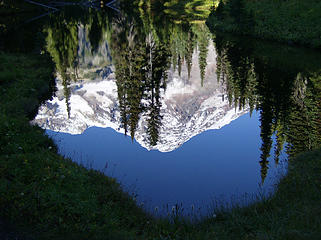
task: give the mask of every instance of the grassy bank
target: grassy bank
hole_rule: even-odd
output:
[[[126,239],[136,235],[148,220],[147,216],[136,206],[134,201],[126,194],[122,192],[120,186],[113,180],[96,171],[89,171],[57,155],[52,141],[43,135],[43,130],[37,127],[29,125],[29,121],[34,114],[40,102],[39,99],[45,99],[50,89],[49,83],[52,78],[52,68],[48,58],[30,55],[11,55],[0,53],[0,76],[1,86],[0,95],[1,101],[0,114],[1,118],[0,129],[1,138],[0,143],[0,174],[1,178],[0,191],[0,210],[1,216],[16,224],[20,229],[28,229],[28,233],[40,239],[66,239],[75,239],[80,236],[84,238],[97,239],[102,239],[102,236],[111,236],[110,239],[117,239],[119,235]]]
[[[228,32],[247,35],[264,39],[280,41],[280,42],[295,43],[317,48],[321,48],[321,2],[318,0],[308,0],[304,1],[292,0],[286,1],[278,0],[274,1],[268,0],[255,1],[247,0],[221,0],[219,6],[212,12],[207,21],[208,25],[218,31]]]

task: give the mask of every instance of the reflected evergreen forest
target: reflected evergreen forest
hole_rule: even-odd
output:
[[[46,36],[46,48],[55,63],[58,75],[61,76],[68,116],[71,112],[69,101],[71,91],[70,84],[79,80],[80,63],[79,46],[80,42],[79,33],[82,29],[90,45],[91,52],[86,54],[96,55],[102,44],[106,41],[110,52],[106,57],[114,67],[122,126],[130,137],[134,139],[138,122],[141,116],[147,116],[147,125],[148,141],[151,146],[156,145],[158,141],[160,127],[162,123],[160,93],[166,91],[167,76],[169,69],[177,70],[180,76],[182,69],[182,65],[186,64],[189,78],[191,73],[193,52],[198,51],[198,60],[200,75],[199,88],[203,87],[207,56],[209,44],[214,44],[216,52],[217,81],[226,86],[226,92],[229,103],[239,109],[249,106],[251,114],[256,109],[260,114],[260,124],[262,144],[260,148],[261,154],[260,162],[262,182],[267,175],[270,153],[274,152],[274,161],[278,163],[280,154],[284,148],[290,158],[300,152],[310,150],[320,145],[321,137],[321,56],[313,53],[308,50],[228,36],[211,32],[204,21],[197,19],[178,21],[171,16],[142,10],[130,11],[125,8],[120,14],[115,11],[101,11],[91,10],[87,13],[68,10],[51,15],[43,30]],[[272,136],[276,136],[276,143],[274,147]]]
[[[103,42],[107,41],[111,56],[107,56],[114,65],[117,82],[118,99],[121,111],[122,124],[127,134],[134,138],[138,121],[141,115],[148,115],[148,125],[149,143],[154,146],[157,142],[159,129],[162,117],[160,113],[160,92],[166,89],[167,70],[171,67],[181,73],[183,61],[187,64],[189,78],[192,65],[192,55],[196,48],[200,51],[199,58],[199,64],[201,81],[199,86],[203,85],[208,47],[211,35],[204,21],[193,23],[176,23],[164,16],[160,16],[159,19],[151,19],[151,16],[142,12],[127,14],[126,12],[119,15],[108,14],[102,11],[94,12],[83,17],[66,19],[65,14],[54,16],[46,27],[47,37],[47,49],[56,64],[57,71],[62,78],[68,114],[70,114],[69,100],[70,94],[69,84],[78,80],[79,57],[78,53],[79,41],[78,36],[79,28],[84,28],[88,34],[88,39],[91,49],[91,54],[95,55]]]
[[[260,127],[261,131],[260,135],[262,140],[260,165],[262,180],[266,175],[269,161],[267,160],[273,150],[276,164],[278,164],[280,153],[285,145],[289,160],[298,153],[314,149],[320,144],[321,138],[321,126],[320,122],[321,112],[320,104],[321,98],[321,86],[320,57],[302,49],[297,49],[287,46],[280,46],[276,44],[266,44],[247,39],[241,39],[225,36],[215,35],[214,40],[218,55],[217,69],[218,77],[218,81],[226,82],[229,101],[234,103],[238,108],[244,108],[247,103],[250,106],[251,112],[255,109],[260,112]],[[276,135],[276,143],[274,147],[272,145],[272,136]]]

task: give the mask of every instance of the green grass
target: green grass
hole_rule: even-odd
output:
[[[50,88],[49,83],[52,78],[52,69],[47,57],[14,55],[2,54],[0,56],[0,68],[1,88],[0,93],[1,103],[0,114],[1,118],[0,129],[1,140],[0,148],[1,152],[0,163],[0,197],[1,215],[23,228],[28,228],[31,235],[37,235],[41,239],[59,239],[72,234],[71,239],[79,233],[84,236],[96,235],[90,239],[99,239],[100,234],[111,235],[113,239],[120,235],[131,236],[147,221],[148,217],[142,210],[136,207],[135,203],[127,194],[123,193],[118,183],[113,179],[105,177],[102,173],[88,170],[56,154],[56,148],[50,139],[43,135],[44,131],[38,127],[30,125],[28,116],[32,116],[39,104],[42,97]]]
[[[300,44],[316,48],[321,48],[321,1],[317,0],[304,0],[306,1],[292,0],[285,1],[277,0],[272,1],[268,0],[255,1],[247,0],[223,0],[220,8],[213,11],[207,22],[213,28],[220,31],[229,32],[253,36],[259,38],[283,42]],[[240,20],[236,20],[239,16]],[[238,8],[240,5],[242,9]]]
[[[171,18],[174,19],[182,20],[190,22],[193,21],[201,20],[205,21],[209,15],[214,5],[217,1],[207,0],[178,0],[160,1],[140,0],[137,5],[146,7],[152,9],[153,12],[157,12],[162,11]]]

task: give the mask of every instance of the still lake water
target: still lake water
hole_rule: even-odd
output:
[[[272,157],[269,166],[269,172],[262,186],[259,160],[260,156],[260,143],[259,115],[256,111],[251,117],[247,114],[232,122],[228,125],[218,130],[209,130],[194,137],[177,149],[166,153],[155,150],[149,151],[141,146],[137,141],[132,142],[130,138],[123,135],[110,128],[101,128],[93,127],[88,129],[80,135],[74,135],[66,133],[59,133],[48,130],[47,133],[59,144],[61,153],[72,158],[85,166],[104,171],[109,176],[114,177],[119,180],[127,191],[137,195],[138,204],[145,204],[147,210],[152,210],[156,207],[166,209],[167,204],[171,207],[177,204],[182,204],[186,213],[190,212],[193,206],[201,208],[201,213],[205,214],[207,209],[212,207],[216,203],[231,204],[229,203],[242,204],[249,203],[253,198],[252,194],[267,194],[280,175],[285,172],[284,160],[286,155],[282,155],[282,160],[277,167]]]
[[[133,195],[145,209],[156,214],[164,214],[177,204],[184,215],[194,211],[198,214],[207,214],[217,201],[224,205],[247,204],[259,196],[266,196],[272,192],[279,178],[286,173],[287,163],[296,153],[311,149],[320,137],[320,126],[318,120],[320,99],[315,97],[320,82],[321,54],[311,50],[279,45],[248,39],[222,35],[210,31],[204,21],[189,19],[178,20],[169,15],[161,14],[156,17],[143,12],[129,12],[125,9],[120,12],[100,11],[80,12],[68,10],[53,14],[41,22],[40,27],[45,44],[40,46],[41,52],[48,51],[56,66],[56,94],[41,106],[33,122],[45,129],[58,145],[60,153],[87,167],[96,169],[118,180],[126,191]]]

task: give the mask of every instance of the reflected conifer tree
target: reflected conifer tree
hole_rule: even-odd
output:
[[[146,109],[148,117],[147,120],[148,124],[147,128],[147,132],[149,136],[149,141],[152,146],[156,145],[158,140],[159,133],[159,129],[161,125],[161,121],[162,117],[160,113],[161,104],[160,97],[160,93],[161,89],[165,89],[167,76],[167,71],[169,67],[169,59],[170,55],[168,51],[168,47],[164,44],[156,44],[152,39],[152,35],[149,33],[148,38],[147,50],[149,51],[149,56],[148,75],[146,85],[145,98],[148,102]]]
[[[161,106],[160,95],[161,89],[166,87],[167,71],[169,67],[170,57],[168,42],[162,42],[152,29],[150,29],[148,24],[142,24],[139,19],[128,16],[125,18],[119,18],[113,25],[113,39],[112,43],[113,59],[115,64],[118,93],[122,122],[126,135],[129,130],[133,140],[138,123],[141,115],[147,115],[147,132],[150,145],[156,145],[158,140],[159,130],[162,118],[160,111]]]
[[[187,64],[188,75],[188,79],[190,79],[192,64],[192,60],[193,54],[196,44],[196,36],[191,29],[189,29],[187,37],[187,42],[185,52],[186,52],[185,56],[186,66]]]
[[[47,44],[47,50],[50,54],[56,66],[57,71],[60,76],[62,80],[62,84],[64,88],[64,93],[66,101],[66,105],[68,116],[70,118],[70,96],[71,92],[69,87],[72,80],[77,80],[77,67],[78,63],[77,59],[78,39],[78,26],[77,21],[72,20],[68,21],[64,20],[62,16],[59,15],[52,18],[50,22],[46,28],[47,36],[46,40]]]
[[[101,21],[99,21],[98,14],[92,14],[90,20],[89,28],[89,32],[88,34],[91,46],[91,49],[92,53],[96,52],[101,42],[102,36],[102,32],[103,26],[100,25]]]
[[[206,25],[204,24],[198,24],[194,26],[195,31],[197,35],[197,39],[199,54],[198,58],[199,60],[199,64],[201,81],[201,85],[202,87],[204,83],[205,69],[207,65],[207,58],[209,42],[210,38],[209,31]]]
[[[104,11],[96,11],[90,10],[89,12],[86,20],[81,22],[87,27],[88,31],[88,38],[91,46],[91,50],[92,54],[95,54],[101,45],[103,41],[105,36],[107,35],[108,40],[110,43],[110,39],[109,36],[111,36],[111,28],[110,24],[113,20],[113,16],[112,14],[108,14]]]
[[[199,53],[198,55],[199,59],[199,63],[201,82],[201,87],[203,84],[207,62],[206,62],[210,37],[210,33],[205,23],[192,23],[185,23],[187,22],[179,24],[172,24],[170,33],[168,33],[169,37],[169,43],[171,52],[172,62],[172,66],[174,71],[178,70],[178,75],[181,76],[182,68],[184,61],[185,61],[187,68],[188,75],[188,79],[190,78],[192,66],[192,59],[194,51],[198,46]]]
[[[275,128],[276,142],[274,153],[274,158],[275,164],[279,164],[279,160],[281,152],[283,151],[286,138],[285,131],[285,126],[279,121],[275,124]]]
[[[249,105],[251,110],[256,109],[260,111],[261,133],[262,144],[260,149],[261,151],[261,158],[259,162],[261,166],[261,178],[263,183],[267,175],[269,160],[273,143],[272,136],[275,135],[274,159],[277,164],[284,145],[287,144],[286,150],[290,159],[298,153],[304,151],[313,149],[320,145],[320,98],[320,63],[309,66],[302,64],[301,59],[291,58],[293,62],[282,62],[282,56],[292,54],[295,56],[302,56],[302,54],[294,53],[286,48],[277,51],[275,50],[271,51],[272,47],[261,45],[249,44],[247,40],[237,39],[216,35],[214,40],[217,52],[217,78],[226,84],[227,92],[230,103],[243,108]],[[268,49],[269,53],[264,49]]]
[[[250,107],[250,112],[252,113],[256,106],[258,100],[257,89],[257,79],[256,72],[254,68],[254,63],[248,58],[249,52],[244,52],[240,54],[239,46],[236,45],[232,42],[224,42],[218,34],[215,39],[216,48],[217,52],[217,80],[222,83],[226,84],[227,93],[229,102],[234,104],[236,108],[242,109],[248,104]]]
[[[262,144],[260,150],[261,150],[261,154],[260,158],[261,158],[260,162],[261,168],[261,175],[262,183],[263,183],[266,177],[269,163],[268,158],[270,157],[270,153],[272,146],[272,138],[271,138],[273,133],[272,130],[272,118],[273,118],[271,106],[269,102],[265,102],[263,106],[261,106],[261,111],[260,120],[261,124],[260,129],[261,127],[261,133],[260,135],[262,140]]]
[[[76,11],[65,11],[60,14],[56,14],[51,17],[49,22],[45,28],[47,35],[46,39],[47,45],[47,50],[50,54],[56,66],[57,73],[60,75],[65,95],[68,117],[70,117],[70,96],[71,92],[70,85],[72,81],[75,81],[79,78],[78,73],[79,59],[78,52],[79,42],[78,35],[80,26],[88,30],[88,36],[91,47],[92,54],[96,52],[102,41],[104,33],[108,33],[105,35],[110,35],[110,29],[108,15],[101,11],[95,11],[89,10],[88,12]]]
[[[320,121],[321,111],[320,105],[321,99],[321,73],[315,73],[307,75],[299,74],[295,80],[295,86],[294,93],[292,97],[292,110],[289,116],[288,126],[288,130],[290,134],[288,134],[288,141],[289,143],[288,150],[291,155],[295,155],[301,152],[311,150],[321,145],[321,125]]]
[[[113,23],[112,48],[112,53],[115,66],[118,92],[118,96],[120,107],[120,111],[122,119],[122,123],[125,130],[126,135],[129,127],[131,137],[133,140],[138,122],[140,113],[144,110],[141,102],[143,97],[143,86],[146,81],[146,72],[147,62],[145,44],[141,34],[138,34],[135,20],[129,17],[120,17]]]

